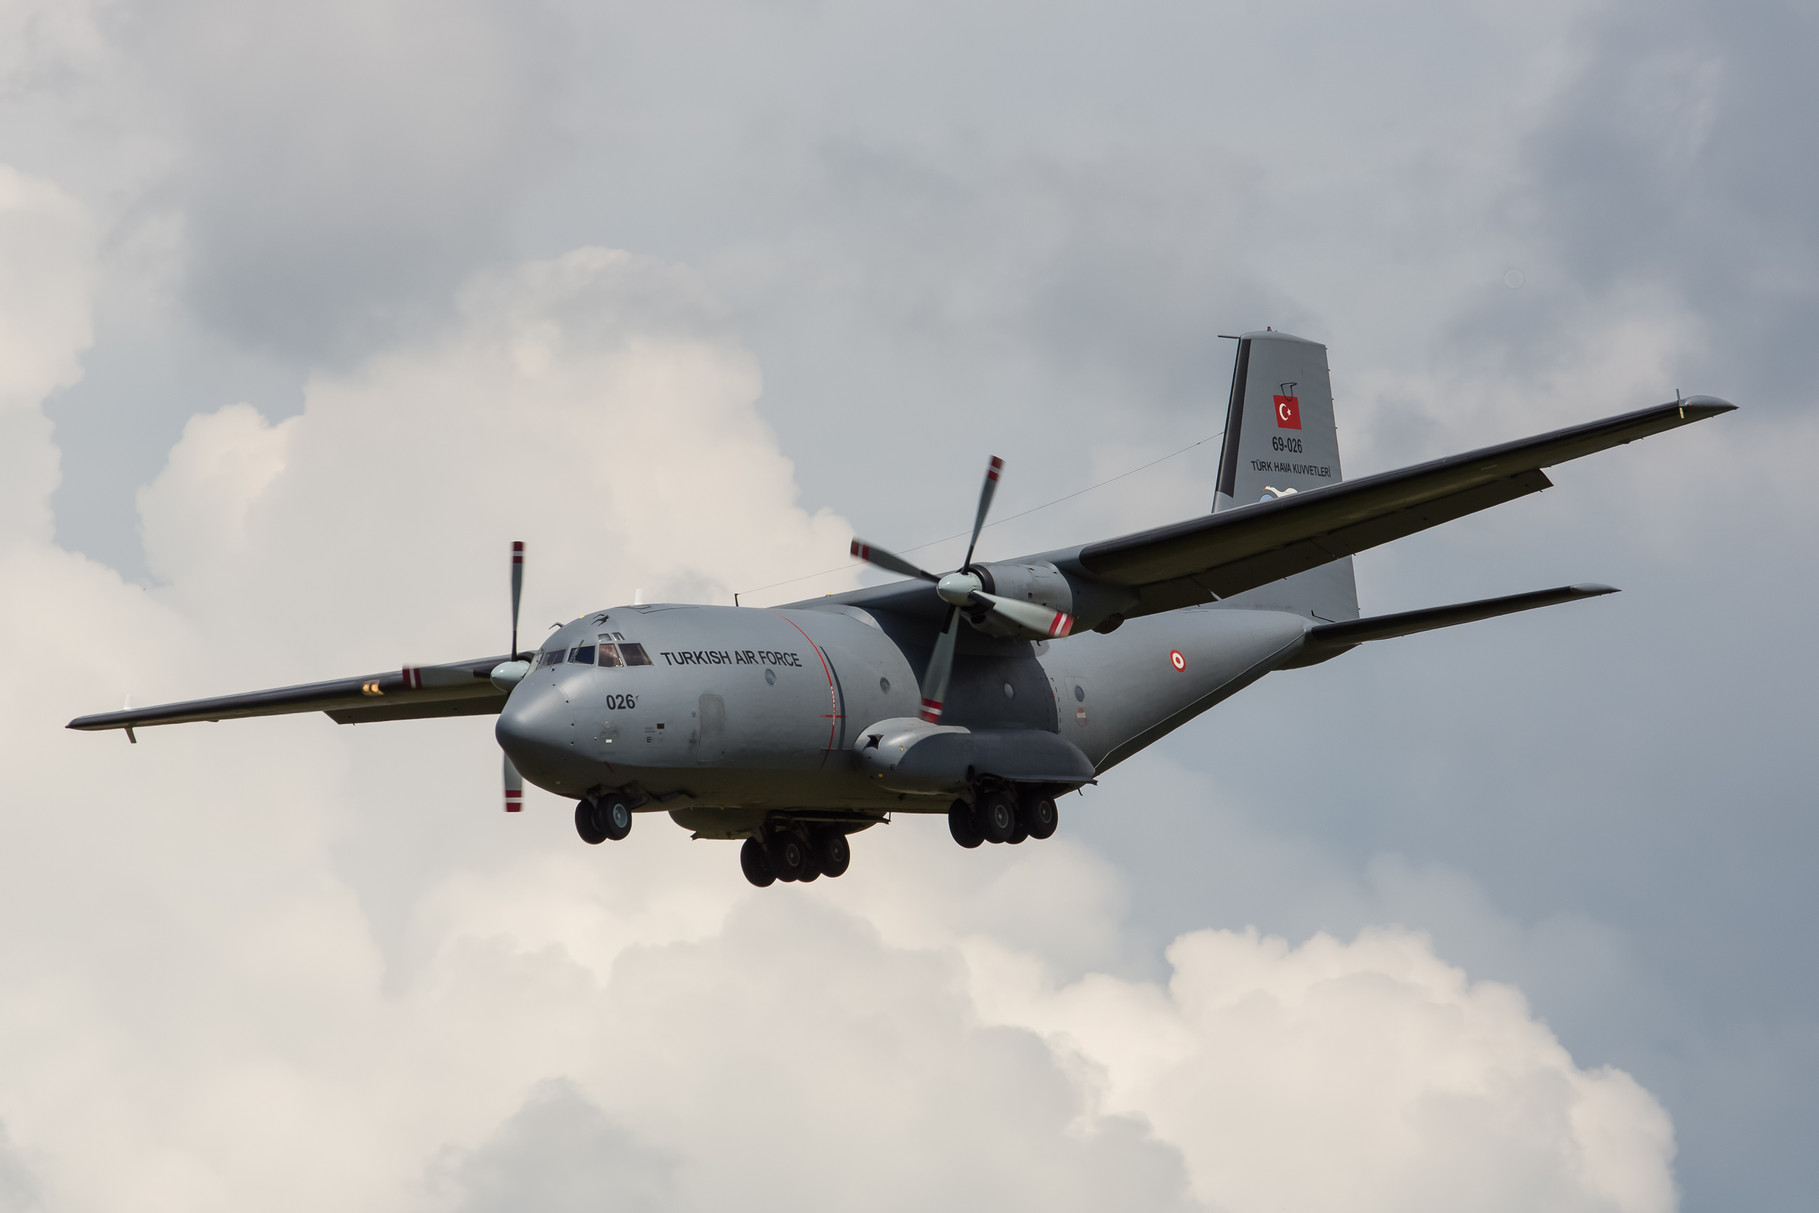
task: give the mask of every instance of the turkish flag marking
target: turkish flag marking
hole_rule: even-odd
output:
[[[1278,394],[1273,396],[1278,428],[1298,430],[1302,429],[1299,411],[1299,399],[1295,396]]]

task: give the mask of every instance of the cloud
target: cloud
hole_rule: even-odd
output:
[[[512,207],[561,144],[552,118],[563,69],[560,29],[549,7],[480,0],[355,2],[350,0],[300,6],[173,0],[137,6],[108,23],[122,70],[138,85],[134,98],[159,116],[170,147],[160,200],[180,214],[187,255],[185,293],[196,314],[239,343],[306,363],[325,359],[343,364],[430,317],[458,282],[503,249]]]
[[[390,611],[389,630],[420,645],[502,646],[503,588],[474,617],[421,613],[452,586],[503,585],[504,553],[514,537],[531,544],[526,609],[538,632],[553,609],[629,600],[642,587],[650,598],[731,602],[732,587],[777,567],[826,560],[849,537],[839,519],[796,507],[791,467],[752,408],[761,380],[750,356],[726,339],[688,272],[618,252],[582,250],[479,279],[462,294],[455,319],[431,337],[392,348],[345,374],[321,374],[311,382],[303,415],[269,430],[238,406],[193,420],[166,469],[143,497],[146,545],[158,569],[190,569],[167,593],[174,599],[212,598],[211,612],[258,610],[268,627],[319,619],[321,586],[359,587],[337,610],[348,623]]]
[[[93,230],[80,203],[56,187],[0,164],[0,262],[8,271],[0,279],[0,364],[6,371],[0,378],[0,504],[0,539],[29,536],[43,542],[51,536],[48,498],[57,481],[57,458],[41,406],[44,395],[75,380],[79,373],[78,357],[93,337],[86,303],[93,273]]]
[[[1104,1108],[1140,1113],[1185,1154],[1201,1196],[1219,1207],[1360,1209],[1420,1207],[1672,1209],[1672,1129],[1661,1107],[1625,1074],[1579,1071],[1512,988],[1474,983],[1434,957],[1425,938],[1394,930],[1368,930],[1349,945],[1319,934],[1297,948],[1253,932],[1195,931],[1172,944],[1167,994],[1096,977],[1055,993],[1031,992],[1025,1013],[1104,1068]]]
[[[534,1087],[520,1110],[502,1124],[491,1140],[472,1150],[452,1148],[436,1165],[433,1185],[458,1194],[457,1213],[505,1213],[532,1207],[542,1213],[581,1213],[599,1208],[604,1198],[629,1213],[676,1207],[674,1160],[640,1146],[567,1080],[552,1078]]]
[[[1467,1172],[1564,1207],[1665,1208],[1671,1201],[1671,1130],[1657,1103],[1621,1074],[1578,1068],[1512,990],[1470,982],[1417,936],[1394,931],[1292,946],[1251,932],[1190,933],[1174,945],[1167,985],[1131,976],[1120,877],[1075,843],[959,854],[931,819],[862,834],[853,873],[839,882],[751,891],[726,844],[694,843],[656,814],[611,849],[579,846],[562,803],[539,795],[521,818],[496,812],[496,756],[483,720],[347,729],[306,718],[144,731],[137,747],[59,727],[123,691],[173,696],[305,677],[485,651],[502,631],[505,540],[532,540],[532,620],[649,591],[713,595],[730,579],[841,547],[847,528],[796,504],[791,467],[755,411],[759,373],[688,270],[620,252],[586,249],[473,279],[441,326],[311,382],[302,414],[275,427],[241,405],[194,417],[142,504],[146,543],[166,583],[148,591],[55,548],[26,508],[7,520],[6,609],[0,723],[18,741],[0,760],[10,799],[0,869],[3,961],[0,1109],[48,1206],[62,1208],[492,1207],[621,1197],[651,1207],[847,1207],[1262,1208],[1291,1191],[1305,1207],[1455,1208]],[[87,330],[68,320],[38,370],[16,369],[15,401],[59,380]],[[47,273],[80,275],[79,241]]]
[[[1819,139],[1809,123],[1788,120],[1819,105],[1819,87],[1803,66],[1802,51],[1819,32],[1808,6],[1775,2],[1752,6],[1746,21],[1729,7],[1700,0],[1666,4],[1621,4],[1595,9],[1584,18],[1574,70],[1567,75],[1523,150],[1527,184],[1512,212],[1522,214],[1560,276],[1606,311],[1612,297],[1650,287],[1670,294],[1698,315],[1706,340],[1685,362],[1689,369],[1725,373],[1737,391],[1778,410],[1809,404],[1815,384],[1803,345],[1819,316],[1819,250],[1809,221],[1819,194]]]
[[[0,1211],[7,1213],[29,1213],[42,1207],[39,1200],[36,1183],[29,1169],[19,1157],[8,1138],[4,1124],[0,1124]]]

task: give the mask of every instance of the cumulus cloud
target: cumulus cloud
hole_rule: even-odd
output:
[[[1199,1193],[1216,1206],[1350,1209],[1471,1206],[1482,1208],[1673,1208],[1671,1126],[1660,1106],[1625,1074],[1579,1071],[1514,990],[1491,983],[1469,984],[1463,973],[1435,959],[1424,937],[1373,929],[1347,945],[1320,934],[1296,948],[1254,932],[1200,931],[1177,939],[1168,952],[1173,971],[1166,993],[1096,977],[1059,991],[998,992],[1027,1017],[1101,1067],[1103,1107],[1142,1114],[1190,1163]]]
[[[197,0],[134,6],[108,23],[120,69],[138,85],[133,98],[159,116],[167,144],[159,200],[179,215],[186,249],[184,291],[197,314],[238,342],[303,362],[324,359],[345,363],[434,312],[460,280],[503,248],[511,207],[561,144],[552,118],[564,61],[559,27],[549,6],[482,0],[253,5]]]
[[[1819,31],[1809,6],[1775,2],[1753,5],[1746,21],[1722,4],[1684,0],[1674,3],[1605,5],[1586,13],[1574,64],[1523,148],[1524,185],[1512,210],[1564,280],[1608,312],[1613,298],[1643,289],[1668,294],[1696,313],[1708,336],[1682,363],[1709,373],[1722,369],[1747,394],[1778,410],[1809,404],[1812,374],[1801,352],[1819,314],[1819,253],[1809,219],[1819,195],[1818,138],[1810,124],[1788,119],[1812,111],[1819,98],[1800,57]]]
[[[1468,1176],[1563,1207],[1657,1210],[1672,1205],[1672,1132],[1658,1104],[1622,1074],[1578,1067],[1511,989],[1469,981],[1418,936],[1393,931],[1291,945],[1253,933],[1206,931],[1176,941],[1165,985],[1130,975],[1120,877],[1075,843],[959,855],[934,821],[906,821],[861,835],[854,872],[842,881],[753,892],[738,876],[730,845],[692,842],[656,814],[612,849],[578,845],[561,802],[539,797],[521,818],[497,813],[487,721],[439,721],[351,731],[310,717],[142,732],[140,745],[62,731],[61,721],[125,692],[175,696],[310,676],[486,651],[502,636],[505,540],[532,541],[532,620],[647,593],[714,597],[734,579],[841,548],[846,527],[797,505],[791,468],[755,411],[759,373],[687,270],[622,253],[588,249],[474,279],[442,326],[312,382],[302,414],[275,426],[240,405],[195,417],[142,502],[146,543],[164,582],[148,591],[54,547],[27,499],[5,517],[5,602],[0,728],[19,741],[0,760],[10,796],[0,863],[4,960],[0,1113],[30,1174],[6,1157],[7,1195],[60,1208],[576,1207],[609,1198],[634,1207],[1268,1208],[1457,1208]],[[10,409],[29,415],[87,338],[77,307],[8,383]],[[46,274],[79,283],[85,251],[72,240]],[[42,429],[19,447],[31,461],[55,457]]]
[[[0,364],[6,368],[0,383],[0,508],[0,537],[27,536],[46,542],[50,534],[49,494],[56,484],[57,460],[41,405],[46,394],[73,381],[79,373],[78,358],[92,337],[87,302],[92,273],[94,235],[86,213],[77,201],[54,186],[0,164],[0,262],[8,270],[0,279],[0,313],[7,321],[0,329]]]

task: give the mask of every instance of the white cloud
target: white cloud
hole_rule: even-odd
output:
[[[250,405],[236,403],[214,413],[192,416],[160,477],[138,494],[140,515],[156,520],[156,526],[145,535],[147,564],[156,577],[175,582],[195,573],[194,563],[237,561],[247,553],[247,516],[258,498],[285,469],[290,438],[301,418],[271,425]]]
[[[1003,980],[1018,969],[1008,957],[978,967],[1006,1020],[1038,1026],[1063,1049],[1077,1049],[1102,1075],[1101,1109],[1142,1116],[1186,1157],[1199,1196],[1216,1206],[1236,1209],[1579,1208],[1667,1209],[1673,1206],[1671,1125],[1660,1106],[1625,1074],[1579,1070],[1514,989],[1492,982],[1469,983],[1464,973],[1436,959],[1425,936],[1377,928],[1346,944],[1320,934],[1298,947],[1252,932],[1204,930],[1178,938],[1168,952],[1174,972],[1165,990],[1095,976],[1059,990]]]
[[[451,721],[349,730],[306,718],[144,731],[139,745],[62,730],[68,715],[112,706],[122,691],[176,696],[490,650],[502,639],[505,542],[532,541],[531,622],[647,591],[699,597],[841,549],[844,523],[796,505],[792,469],[755,411],[760,375],[686,271],[616,252],[584,250],[475,281],[443,330],[311,383],[303,414],[274,428],[243,406],[195,417],[143,503],[146,542],[168,584],[147,592],[54,547],[35,517],[48,479],[7,518],[0,705],[8,805],[1,856],[0,1116],[13,1143],[6,1183],[56,1209],[488,1208],[540,1193],[553,1208],[623,1191],[649,1207],[1276,1208],[1456,1208],[1472,1182],[1565,1207],[1655,1210],[1672,1205],[1671,1132],[1659,1105],[1620,1073],[1578,1069],[1512,989],[1469,982],[1417,936],[1392,931],[1291,946],[1253,934],[1203,931],[1176,941],[1166,987],[1130,978],[1118,875],[1068,841],[958,854],[934,819],[863,834],[853,873],[838,882],[750,891],[725,844],[693,843],[655,815],[614,848],[581,847],[548,797],[517,819],[497,813],[488,721]],[[11,413],[37,417],[37,396],[66,379],[87,336],[79,296],[8,383]],[[81,284],[86,247],[72,239],[45,280]],[[21,457],[55,458],[41,427]]]
[[[0,541],[27,535],[42,542],[50,538],[49,494],[57,482],[57,460],[41,405],[44,395],[75,380],[79,372],[77,358],[92,338],[86,300],[93,266],[93,233],[82,205],[52,185],[0,164],[0,295],[0,428]]]

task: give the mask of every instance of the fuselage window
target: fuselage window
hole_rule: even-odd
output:
[[[637,643],[623,643],[618,646],[626,666],[650,666],[652,662],[642,645]]]
[[[565,649],[555,649],[541,653],[538,662],[539,667],[546,667],[560,663],[564,659]]]
[[[595,645],[590,645],[576,647],[568,653],[568,662],[593,666],[595,659]]]
[[[598,648],[598,665],[602,667],[619,667],[623,664],[618,647],[611,643],[599,643]]]

